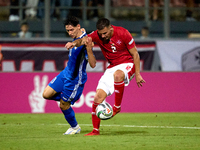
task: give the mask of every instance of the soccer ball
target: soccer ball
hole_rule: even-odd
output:
[[[106,102],[102,102],[104,103],[99,104],[96,109],[96,116],[102,120],[106,120],[111,118],[113,114],[113,110],[110,104]]]

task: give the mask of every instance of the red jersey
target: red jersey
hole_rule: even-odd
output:
[[[131,54],[127,51],[135,46],[135,42],[132,36],[129,32],[129,31],[122,27],[115,26],[111,25],[114,29],[113,34],[109,42],[107,43],[103,43],[103,42],[99,36],[97,30],[87,35],[92,38],[92,41],[97,43],[99,45],[104,56],[110,64],[108,67],[109,68],[124,63],[133,63],[133,58]]]

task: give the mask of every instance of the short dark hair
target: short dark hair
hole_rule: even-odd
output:
[[[64,23],[65,27],[67,25],[71,25],[75,27],[76,26],[80,23],[79,22],[78,18],[75,17],[75,16],[72,16],[68,17],[66,21]]]
[[[110,21],[106,18],[102,18],[98,20],[96,24],[96,28],[99,30],[101,30],[105,28],[105,27],[109,27],[110,25]]]

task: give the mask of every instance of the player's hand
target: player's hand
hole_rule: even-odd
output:
[[[75,43],[71,42],[68,42],[65,46],[66,49],[67,47],[67,50],[71,49],[71,48],[75,47]]]
[[[46,100],[42,97],[42,94],[46,86],[47,86],[48,76],[46,76],[46,75],[42,77],[42,80],[40,84],[40,78],[37,74],[33,79],[34,89],[31,93],[30,95],[29,93],[29,105],[30,103],[32,113],[44,113],[45,111]]]
[[[83,28],[79,29],[83,32],[86,32],[85,28]]]
[[[92,38],[90,37],[88,37],[85,43],[86,46],[88,47],[89,46],[93,47],[94,45],[93,41],[92,43]]]
[[[142,87],[144,82],[145,84],[146,82],[145,81],[140,74],[136,74],[135,76],[136,82],[138,86],[138,87]]]

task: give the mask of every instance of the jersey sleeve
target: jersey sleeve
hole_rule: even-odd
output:
[[[128,30],[125,30],[124,35],[125,38],[123,39],[126,41],[124,41],[128,49],[134,48],[135,46],[135,42],[132,36]]]
[[[95,31],[91,32],[89,35],[88,33],[88,37],[91,37],[93,42],[97,42],[98,38],[98,36],[97,31]]]

